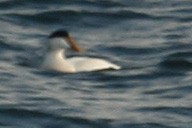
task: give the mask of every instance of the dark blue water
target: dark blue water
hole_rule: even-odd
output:
[[[72,0],[68,1],[64,0],[1,0],[0,3],[0,127],[11,128],[115,128],[192,128],[192,18],[192,0]],[[59,28],[66,28],[87,51],[80,56],[95,56],[104,58],[122,66],[122,70],[71,74],[49,72],[38,68],[39,63],[45,51],[46,38],[50,33]]]

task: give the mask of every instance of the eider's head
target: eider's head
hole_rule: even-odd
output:
[[[82,50],[78,45],[76,42],[69,34],[66,30],[57,30],[50,34],[48,38],[49,38],[49,44],[48,48],[51,50],[64,49],[70,48],[75,51],[79,52],[83,51]]]

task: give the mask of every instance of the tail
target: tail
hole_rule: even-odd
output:
[[[121,67],[117,65],[113,64],[111,66],[112,69],[117,70],[121,69]]]

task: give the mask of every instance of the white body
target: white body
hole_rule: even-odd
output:
[[[66,58],[65,55],[65,49],[63,48],[69,47],[66,42],[63,39],[58,38],[50,40],[49,44],[49,48],[48,52],[45,57],[43,62],[42,67],[46,69],[55,71],[72,73],[79,72],[84,72],[102,70],[109,69],[113,69],[117,70],[121,68],[120,67],[107,61],[103,59],[86,57],[78,57]]]

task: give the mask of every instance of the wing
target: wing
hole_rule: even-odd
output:
[[[112,63],[107,61],[103,59],[97,58],[81,57],[72,57],[74,58],[69,58],[68,61],[75,67],[76,71],[93,71],[102,70],[109,69],[113,69],[117,70],[120,69],[120,66],[113,64]]]

